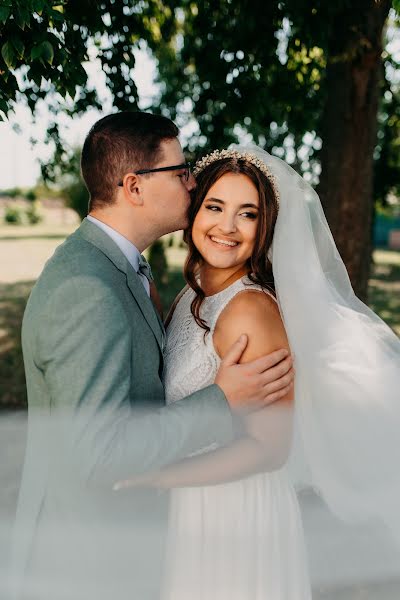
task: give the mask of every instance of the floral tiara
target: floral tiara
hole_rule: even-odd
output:
[[[197,161],[193,170],[193,175],[196,176],[204,170],[208,166],[214,162],[225,159],[231,158],[245,160],[251,163],[255,166],[266,176],[270,183],[276,197],[279,203],[279,194],[275,178],[265,163],[254,154],[250,152],[245,152],[243,153],[236,150],[222,149],[224,150],[216,150]]]

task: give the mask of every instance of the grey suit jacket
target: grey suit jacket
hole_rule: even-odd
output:
[[[63,243],[46,265],[30,296],[23,319],[22,337],[29,406],[28,440],[14,535],[12,575],[14,598],[37,598],[41,600],[108,598],[139,600],[157,597],[163,550],[163,535],[166,523],[165,500],[155,492],[112,492],[112,485],[116,480],[170,463],[214,442],[223,446],[233,438],[232,417],[224,395],[217,385],[210,386],[170,406],[165,406],[162,380],[164,332],[163,326],[136,273],[115,243],[93,223],[85,219],[80,228]]]

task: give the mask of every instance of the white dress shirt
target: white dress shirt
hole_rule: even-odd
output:
[[[146,276],[139,272],[139,261],[140,253],[136,246],[121,234],[111,227],[89,214],[86,218],[105,232],[118,246],[138,275],[148,295],[150,296],[150,285]]]

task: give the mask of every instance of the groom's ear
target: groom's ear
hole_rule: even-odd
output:
[[[126,201],[127,201],[131,204],[138,206],[143,204],[143,191],[141,182],[137,175],[132,173],[124,175],[122,189]]]

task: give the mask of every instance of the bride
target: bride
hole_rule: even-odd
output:
[[[189,250],[185,266],[187,286],[177,298],[168,319],[164,378],[167,402],[173,402],[211,383],[230,344],[243,332],[250,339],[242,361],[248,361],[285,345],[296,357],[295,404],[292,392],[275,404],[242,419],[234,444],[221,448],[209,447],[179,463],[123,484],[172,488],[163,600],[309,600],[311,596],[301,520],[294,484],[313,485],[336,514],[346,519],[380,519],[391,528],[396,539],[400,540],[399,498],[400,485],[395,473],[399,450],[398,433],[400,422],[398,405],[400,342],[387,326],[354,296],[344,265],[337,252],[318,198],[310,186],[286,164],[256,147],[238,147],[214,152],[198,162],[194,171],[197,182],[190,211],[190,225],[185,235]]]

